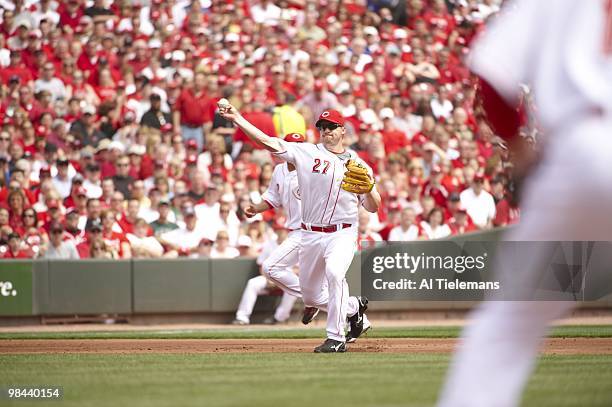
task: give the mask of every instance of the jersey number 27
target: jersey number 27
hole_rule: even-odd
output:
[[[326,174],[328,170],[331,163],[329,161],[325,160],[321,160],[317,158],[316,158],[314,159],[315,163],[312,169],[313,174],[314,173],[319,173]],[[323,168],[321,171],[320,168],[323,164]]]

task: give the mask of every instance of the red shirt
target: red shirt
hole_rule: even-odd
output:
[[[397,130],[391,130],[387,131],[382,129],[381,133],[383,138],[383,142],[385,147],[385,151],[387,155],[392,153],[396,151],[409,145],[409,142],[404,132]]]
[[[428,180],[423,187],[422,196],[432,196],[437,206],[443,207],[443,208],[447,206],[447,199],[449,194],[445,187],[441,185],[439,186],[432,186]]]
[[[90,243],[88,240],[84,240],[76,246],[77,250],[79,254],[80,258],[90,258]]]
[[[103,237],[105,244],[112,248],[116,252],[117,252],[120,258],[123,258],[124,256],[122,245],[123,242],[128,242],[127,238],[126,238],[125,234],[112,231],[109,233],[103,232]]]
[[[10,78],[14,75],[18,76],[20,79],[20,83],[24,84],[34,79],[30,71],[26,68],[22,66],[12,66],[14,67],[9,66],[0,70],[0,80],[2,84],[7,85]]]
[[[197,95],[193,93],[192,89],[184,89],[181,93],[175,104],[174,109],[180,112],[181,116],[181,124],[193,127],[197,127],[201,126],[205,123],[212,121],[212,117],[210,114],[210,108],[211,100],[203,91]]]
[[[511,206],[507,199],[502,199],[496,206],[496,216],[492,223],[496,226],[504,226],[517,223],[520,219],[520,208]]]
[[[469,222],[465,225],[459,226],[461,225],[458,225],[456,220],[454,217],[449,220],[448,224],[452,234],[454,235],[467,233],[469,232],[478,230],[476,226],[473,223]]]
[[[263,132],[269,136],[273,137],[277,136],[273,120],[271,115],[265,112],[248,112],[243,114],[244,118],[246,119]],[[253,145],[257,148],[262,148],[261,146],[257,145],[249,139],[246,135],[241,129],[237,129],[234,135],[234,140],[249,143]]]
[[[125,234],[134,232],[134,223],[130,222],[126,217],[125,215],[121,215],[120,219],[117,222]]]
[[[72,14],[69,12],[67,7],[59,7],[64,9],[59,11],[60,17],[60,26],[67,25],[74,29],[79,25],[80,18],[84,15],[84,10],[83,12],[84,7],[80,7],[76,8],[74,13]]]
[[[7,247],[7,250],[2,257],[3,258],[7,259],[14,258],[20,258],[24,259],[31,258],[31,256],[29,250],[23,250],[25,249],[20,250],[16,253],[14,253],[9,249]]]

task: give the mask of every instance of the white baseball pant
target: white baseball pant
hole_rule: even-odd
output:
[[[249,280],[243,293],[236,315],[236,319],[250,324],[250,318],[258,296],[267,293],[269,291],[267,278],[263,276],[257,276]],[[289,317],[294,304],[297,298],[284,292],[282,298],[275,311],[274,317],[277,321],[282,322],[286,321]]]
[[[294,230],[288,234],[286,239],[270,254],[262,264],[262,272],[267,277],[286,293],[301,298],[301,291],[298,276],[292,271],[292,267],[298,263],[299,259],[299,250],[301,242],[301,230]]]
[[[327,308],[327,338],[345,342],[345,325],[347,315],[354,315],[358,310],[358,303],[355,297],[349,297],[349,289],[345,276],[355,254],[357,238],[357,230],[355,226],[331,233],[317,232],[303,230],[300,254],[300,270],[299,279],[302,292],[302,298],[305,305],[322,309]]]
[[[287,238],[273,252],[262,264],[262,270],[263,274],[285,292],[298,298],[302,298],[302,294],[299,277],[291,269],[299,260],[299,249],[301,245],[302,234],[302,230],[294,230],[288,234]],[[327,312],[327,303],[317,308]],[[323,291],[327,292],[327,285],[325,281]]]
[[[612,119],[603,120],[591,119],[560,130],[548,145],[547,154],[525,187],[522,220],[506,239],[512,241],[612,241],[612,172],[609,167],[612,160],[612,147],[609,130],[612,126]],[[534,364],[539,346],[548,330],[549,323],[562,316],[574,306],[575,302],[485,302],[473,313],[473,323],[465,329],[460,347],[452,363],[439,403],[440,407],[484,406],[511,407],[519,405],[522,392]],[[500,258],[496,265],[501,278],[507,278],[508,270],[516,268],[517,262],[525,266],[523,271],[511,277],[533,284],[538,277],[538,254],[526,258]]]

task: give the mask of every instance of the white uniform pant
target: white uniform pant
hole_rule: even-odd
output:
[[[300,254],[300,271],[299,278],[304,305],[323,309],[327,308],[327,337],[339,341],[345,341],[345,323],[347,315],[354,315],[358,310],[358,303],[355,297],[349,298],[349,288],[345,278],[348,269],[352,261],[356,247],[357,231],[355,226],[331,233],[315,232],[303,230]]]
[[[285,292],[298,298],[302,298],[302,294],[301,290],[299,276],[292,272],[292,267],[298,263],[299,259],[299,249],[301,245],[302,233],[301,229],[290,232],[290,233],[280,246],[276,248],[270,256],[266,259],[262,265],[262,271],[265,276]],[[327,303],[317,307],[321,310],[327,312]],[[322,289],[325,293],[327,299],[327,284],[325,281]]]
[[[236,319],[250,324],[250,318],[258,296],[265,294],[269,291],[267,279],[263,276],[257,276],[249,280],[244,290],[240,304],[236,313]],[[274,317],[277,321],[282,322],[286,321],[289,317],[294,304],[297,298],[284,292],[282,298],[275,312]]]
[[[301,293],[299,279],[292,269],[299,262],[299,251],[301,243],[301,230],[296,230],[289,233],[287,237],[270,255],[262,264],[262,273],[286,293],[296,297],[301,298]]]
[[[565,134],[554,134],[544,159],[525,187],[521,224],[506,237],[512,241],[612,241],[612,141],[610,137],[612,124],[597,120],[589,120],[564,130]],[[548,330],[548,324],[573,308],[574,302],[484,302],[473,314],[473,323],[464,330],[462,342],[452,364],[439,403],[442,407],[481,406],[511,407],[519,405],[523,388],[533,367],[539,346]],[[496,268],[502,280],[509,269],[516,268],[517,261],[525,265],[524,270],[513,277],[532,283],[539,277],[537,253],[529,258],[499,258]]]

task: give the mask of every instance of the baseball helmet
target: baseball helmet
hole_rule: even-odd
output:
[[[289,142],[296,142],[300,143],[305,142],[305,136],[299,133],[289,133],[284,137],[284,141]]]
[[[314,125],[318,128],[322,121],[326,121],[337,124],[344,127],[345,120],[342,114],[338,111],[334,109],[327,109],[320,114],[318,121]]]

